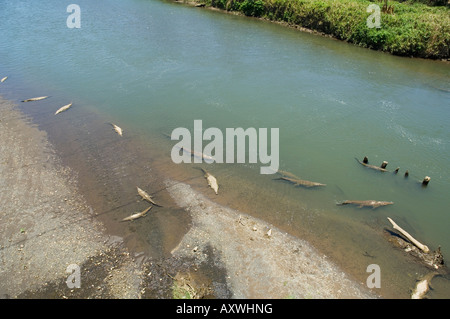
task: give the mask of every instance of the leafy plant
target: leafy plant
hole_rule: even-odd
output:
[[[241,4],[239,8],[239,10],[245,14],[247,16],[260,17],[265,12],[265,8],[264,3],[262,0],[244,0]]]

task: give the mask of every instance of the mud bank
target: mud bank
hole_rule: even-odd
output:
[[[193,190],[189,185],[167,180],[167,189],[179,205],[189,211],[193,219],[193,224],[191,229],[185,236],[180,244],[171,252],[176,256],[194,256],[200,264],[208,256],[204,252],[208,247],[216,251],[217,263],[224,265],[228,275],[227,279],[235,298],[329,298],[372,298],[376,296],[361,285],[349,279],[342,271],[305,241],[294,237],[261,220],[215,203]]]
[[[99,296],[114,298],[139,298],[140,271],[122,244],[121,238],[106,235],[102,224],[97,221],[93,210],[78,193],[76,182],[72,177],[70,169],[61,165],[52,146],[48,143],[46,133],[38,129],[11,103],[0,98],[0,294],[1,298],[31,297],[54,298],[67,298],[74,294],[85,298]],[[77,291],[68,288],[66,281],[71,272],[66,273],[67,267],[72,264],[79,265],[81,274],[81,289]],[[117,260],[115,267],[107,269],[108,263],[100,262],[100,267],[88,269],[84,267],[93,259],[103,260],[107,256]],[[97,280],[85,280],[94,276]],[[109,278],[108,282],[103,282],[103,278]]]
[[[122,234],[117,228],[116,215],[105,215],[88,201],[81,190],[83,186],[77,174],[62,161],[49,140],[47,134],[38,128],[11,102],[1,99],[0,144],[0,296],[6,298],[171,298],[187,295],[195,298],[376,298],[363,284],[352,281],[342,271],[305,241],[278,230],[270,224],[241,212],[219,205],[184,183],[165,178],[162,182],[176,207],[171,207],[183,221],[190,220],[187,232],[163,247],[172,249],[170,253],[151,253],[155,250],[130,249],[131,244],[116,234]],[[66,282],[69,275],[65,270],[72,264],[80,265],[81,289],[70,289]],[[140,233],[143,219],[121,227]],[[157,213],[146,220],[157,220]],[[195,291],[183,291],[183,287],[190,287]],[[173,220],[174,216],[167,215],[165,219]],[[271,236],[266,235],[271,228]],[[81,181],[86,182],[86,175]]]

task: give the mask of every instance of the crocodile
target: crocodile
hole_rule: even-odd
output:
[[[22,102],[26,102],[37,101],[42,100],[48,98],[48,96],[44,96],[40,97],[37,97],[24,100],[22,100]]]
[[[276,179],[280,180],[284,180],[289,182],[295,185],[296,186],[315,187],[322,186],[326,186],[326,184],[319,183],[305,180],[303,180],[296,178],[292,178],[284,176],[281,177]]]
[[[393,202],[383,201],[367,200],[363,201],[355,200],[346,200],[346,201],[336,204],[339,205],[347,205],[349,204],[358,205],[359,208],[366,207],[371,207],[374,209],[383,206],[395,204]]]
[[[70,103],[62,107],[55,112],[55,116],[56,115],[67,110],[68,109],[72,106],[72,103]]]
[[[153,206],[149,206],[148,208],[141,212],[136,213],[129,216],[121,220],[124,221],[131,221],[146,215],[147,213]]]

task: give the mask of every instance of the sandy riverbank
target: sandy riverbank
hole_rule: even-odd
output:
[[[52,298],[67,297],[74,294],[64,283],[69,275],[66,270],[69,265],[76,264],[81,268],[81,288],[83,297],[139,298],[139,269],[121,244],[121,238],[105,235],[103,227],[96,219],[92,210],[78,193],[76,182],[68,168],[61,166],[52,146],[48,143],[46,133],[36,128],[12,103],[0,98],[0,284],[0,294],[1,298],[31,297],[36,296]],[[92,260],[96,260],[99,266],[86,269]],[[107,268],[111,262],[102,262],[102,260],[115,260],[114,268]],[[84,281],[90,276],[97,277],[89,282]],[[43,293],[36,292],[45,289]]]
[[[89,206],[79,190],[81,186],[70,168],[64,167],[49,142],[46,133],[38,129],[10,101],[0,100],[0,260],[0,296],[10,298],[171,298],[176,290],[193,287],[199,291],[188,291],[191,296],[221,298],[367,298],[376,297],[361,283],[354,282],[335,265],[306,242],[285,233],[261,220],[217,204],[186,184],[168,179],[164,180],[166,190],[179,209],[190,215],[192,221],[189,230],[168,256],[158,257],[130,252],[121,237],[115,236],[105,226],[97,217],[101,213]],[[68,289],[66,269],[72,263],[81,267],[81,289]],[[145,218],[133,222],[139,232],[139,225]],[[272,236],[266,236],[268,229],[272,229]]]
[[[216,204],[202,195],[193,191],[189,185],[167,181],[168,191],[176,200],[179,205],[189,211],[193,219],[193,226],[183,239],[179,246],[172,251],[174,255],[184,256],[191,255],[195,251],[195,257],[200,263],[208,256],[202,253],[209,247],[218,252],[219,262],[227,269],[228,277],[228,282],[232,289],[234,297],[241,298],[341,298],[367,298],[374,297],[363,287],[349,279],[344,273],[323,255],[318,252],[307,242],[292,236],[259,219],[246,215],[241,212]]]

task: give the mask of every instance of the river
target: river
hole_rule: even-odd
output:
[[[447,62],[398,57],[361,48],[332,39],[284,27],[270,22],[157,0],[140,0],[76,1],[81,10],[81,28],[67,28],[67,4],[52,0],[32,1],[0,0],[0,75],[8,75],[8,80],[0,88],[0,95],[16,101],[35,96],[50,95],[42,108],[28,102],[20,106],[63,146],[75,137],[56,133],[61,127],[61,117],[52,116],[58,107],[73,101],[74,106],[63,114],[64,125],[82,127],[83,116],[93,114],[105,123],[114,121],[124,129],[124,135],[141,147],[151,146],[152,167],[168,174],[179,174],[199,188],[205,183],[194,164],[173,165],[169,152],[175,143],[163,135],[183,126],[194,134],[194,120],[202,120],[203,129],[214,127],[225,132],[226,128],[279,128],[279,168],[308,180],[324,183],[326,187],[306,189],[276,179],[280,175],[260,175],[261,163],[226,164],[201,164],[219,179],[220,191],[217,201],[265,220],[297,236],[307,239],[362,283],[368,275],[366,269],[369,264],[380,264],[382,275],[381,295],[406,298],[417,277],[426,273],[424,266],[417,264],[387,241],[386,229],[392,229],[386,217],[391,218],[416,238],[434,250],[440,245],[444,258],[450,255],[450,199],[450,66]],[[343,200],[370,200],[393,201],[394,205],[373,209],[336,205]],[[354,160],[365,156],[376,166],[387,160],[390,172],[382,173],[365,168]],[[448,279],[439,277],[432,298],[448,298],[450,293]],[[432,178],[427,188],[419,184],[426,175]],[[144,239],[146,229],[139,229]],[[399,166],[399,174],[391,172]],[[410,177],[403,178],[407,169]]]

